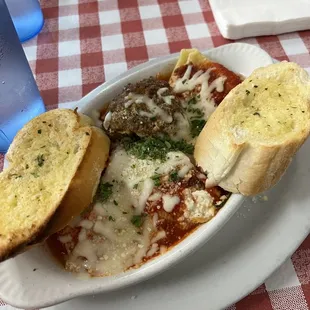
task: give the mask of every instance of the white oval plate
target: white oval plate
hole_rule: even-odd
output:
[[[114,290],[145,280],[164,270],[184,258],[189,254],[200,247],[222,228],[222,227],[240,206],[243,199],[240,195],[233,195],[213,220],[203,225],[179,244],[165,254],[145,264],[139,268],[116,276],[86,280],[78,279],[55,264],[43,247],[34,249],[15,258],[0,264],[0,298],[12,305],[23,308],[36,308],[49,306],[78,296]],[[124,74],[100,86],[81,100],[79,104],[83,112],[91,116],[93,115],[93,110],[98,108],[118,94],[128,82],[134,82],[163,71],[172,69],[179,55],[175,54],[170,56],[144,64],[130,70]],[[221,63],[229,68],[246,76],[250,74],[255,68],[271,64],[272,60],[268,54],[259,48],[246,44],[236,43],[209,50],[204,53],[212,59]]]

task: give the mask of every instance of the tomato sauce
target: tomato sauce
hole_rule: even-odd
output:
[[[199,66],[193,66],[191,71],[190,78],[198,71],[201,70],[205,71],[211,68],[215,69],[210,72],[209,85],[216,79],[220,77],[225,77],[227,78],[224,84],[224,89],[222,92],[218,92],[215,90],[212,91],[212,97],[216,105],[219,105],[229,92],[236,86],[242,82],[242,80],[240,76],[226,68],[222,65],[218,63],[206,62]],[[183,65],[175,70],[174,74],[179,77],[183,77],[188,65]]]

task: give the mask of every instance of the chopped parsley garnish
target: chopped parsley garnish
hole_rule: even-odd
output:
[[[195,120],[191,120],[191,133],[192,137],[197,137],[199,135],[206,123],[207,122],[203,119],[193,119]]]
[[[37,134],[41,134],[42,132],[42,130],[40,128],[37,132],[39,133]]]
[[[111,216],[108,217],[109,221],[111,221],[115,222],[115,219]]]
[[[178,181],[179,178],[178,173],[177,171],[174,171],[170,173],[170,178],[169,176],[170,181],[174,182]]]
[[[156,186],[160,186],[161,182],[161,176],[158,174],[153,175],[151,178],[154,182],[155,187]]]
[[[123,211],[122,213],[124,214],[128,214],[128,212]]]
[[[22,176],[17,174],[11,174],[12,177],[15,177],[15,179],[22,178]]]
[[[118,202],[115,200],[113,200],[114,205],[117,206],[118,206]]]
[[[254,85],[254,88],[258,88],[258,85]]]
[[[246,95],[249,95],[250,93],[250,91],[248,90],[246,90]]]
[[[37,172],[32,172],[31,175],[32,175],[36,178],[40,177],[39,176]]]
[[[135,189],[139,188],[138,187],[138,183],[137,183],[132,187]]]
[[[170,145],[169,141],[164,141],[165,145],[169,148],[171,148],[171,143]]]
[[[113,191],[112,192],[113,184],[106,182],[104,183],[100,183],[98,187],[97,194],[98,199],[102,202],[107,201],[110,196],[111,196]]]
[[[187,108],[187,112],[191,113],[196,114],[195,117],[203,117],[204,115],[204,114],[200,109],[196,108],[189,108],[191,107]]]
[[[36,159],[38,163],[38,166],[41,167],[44,165],[44,160],[45,162],[44,155],[42,154],[40,155],[38,155]]]
[[[188,101],[188,105],[193,105],[197,103],[196,98],[197,97],[193,97]]]
[[[133,215],[132,220],[131,218],[131,222],[134,226],[138,227],[141,227],[143,225],[144,219],[142,215]]]
[[[252,114],[258,116],[260,117],[261,116],[260,113],[256,112]]]
[[[140,159],[154,159],[154,160],[158,159],[162,161],[166,161],[166,153],[174,151],[180,151],[186,154],[193,154],[193,145],[189,144],[184,140],[174,141],[168,137],[164,138],[152,137],[140,138],[142,139],[131,137],[123,138],[121,142],[127,153],[135,156]]]
[[[156,121],[156,116],[154,116],[149,119],[152,121]]]

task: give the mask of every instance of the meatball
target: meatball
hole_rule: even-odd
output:
[[[186,121],[185,114],[179,98],[175,96],[170,87],[168,82],[151,77],[134,84],[128,84],[124,89],[122,93],[111,101],[108,108],[101,116],[103,122],[103,126],[109,135],[113,137],[122,135],[135,134],[141,137],[148,136],[157,136],[166,134],[172,137],[178,133],[180,122]]]

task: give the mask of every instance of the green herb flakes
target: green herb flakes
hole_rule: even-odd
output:
[[[206,123],[207,122],[203,119],[193,119],[195,120],[191,120],[191,133],[192,137],[197,137],[199,135]]]
[[[161,176],[158,174],[153,175],[151,178],[154,182],[155,187],[156,186],[160,186],[161,182]]]
[[[43,154],[39,155],[38,155],[36,159],[39,167],[42,167],[43,166],[45,161],[44,156]]]
[[[168,152],[176,151],[180,151],[186,154],[193,154],[193,145],[187,143],[185,140],[175,141],[167,137],[165,138],[152,137],[140,138],[142,139],[131,137],[127,137],[122,139],[121,143],[128,154],[133,155],[140,159],[151,159],[155,160],[158,159],[162,161],[166,161],[166,156]]]
[[[171,143],[168,142],[170,141],[164,141],[164,142],[167,147],[167,148],[171,148]]]
[[[40,128],[37,132],[39,133],[37,134],[41,134],[42,132],[42,130]]]
[[[195,114],[195,118],[198,117],[203,117],[204,115],[204,114],[200,109],[196,108],[194,108],[188,107],[187,110],[187,112]]]
[[[115,222],[115,220],[111,215],[110,217],[109,215],[108,220],[111,221]]]
[[[144,217],[141,215],[133,215],[131,219],[131,223],[135,226],[137,227],[141,227],[142,226],[144,221]]]
[[[113,184],[106,182],[104,183],[100,183],[98,187],[97,194],[98,199],[102,202],[103,202],[107,201],[112,194],[113,192]]]
[[[169,177],[170,181],[174,182],[178,181],[179,178],[178,173],[177,171],[172,171],[174,172],[171,172]]]
[[[114,205],[117,206],[118,206],[118,202],[115,200],[113,200]]]
[[[17,174],[12,174],[9,176],[16,178],[14,179],[22,178],[22,176]]]
[[[195,105],[197,103],[196,98],[197,97],[193,97],[188,101],[188,105]]]

